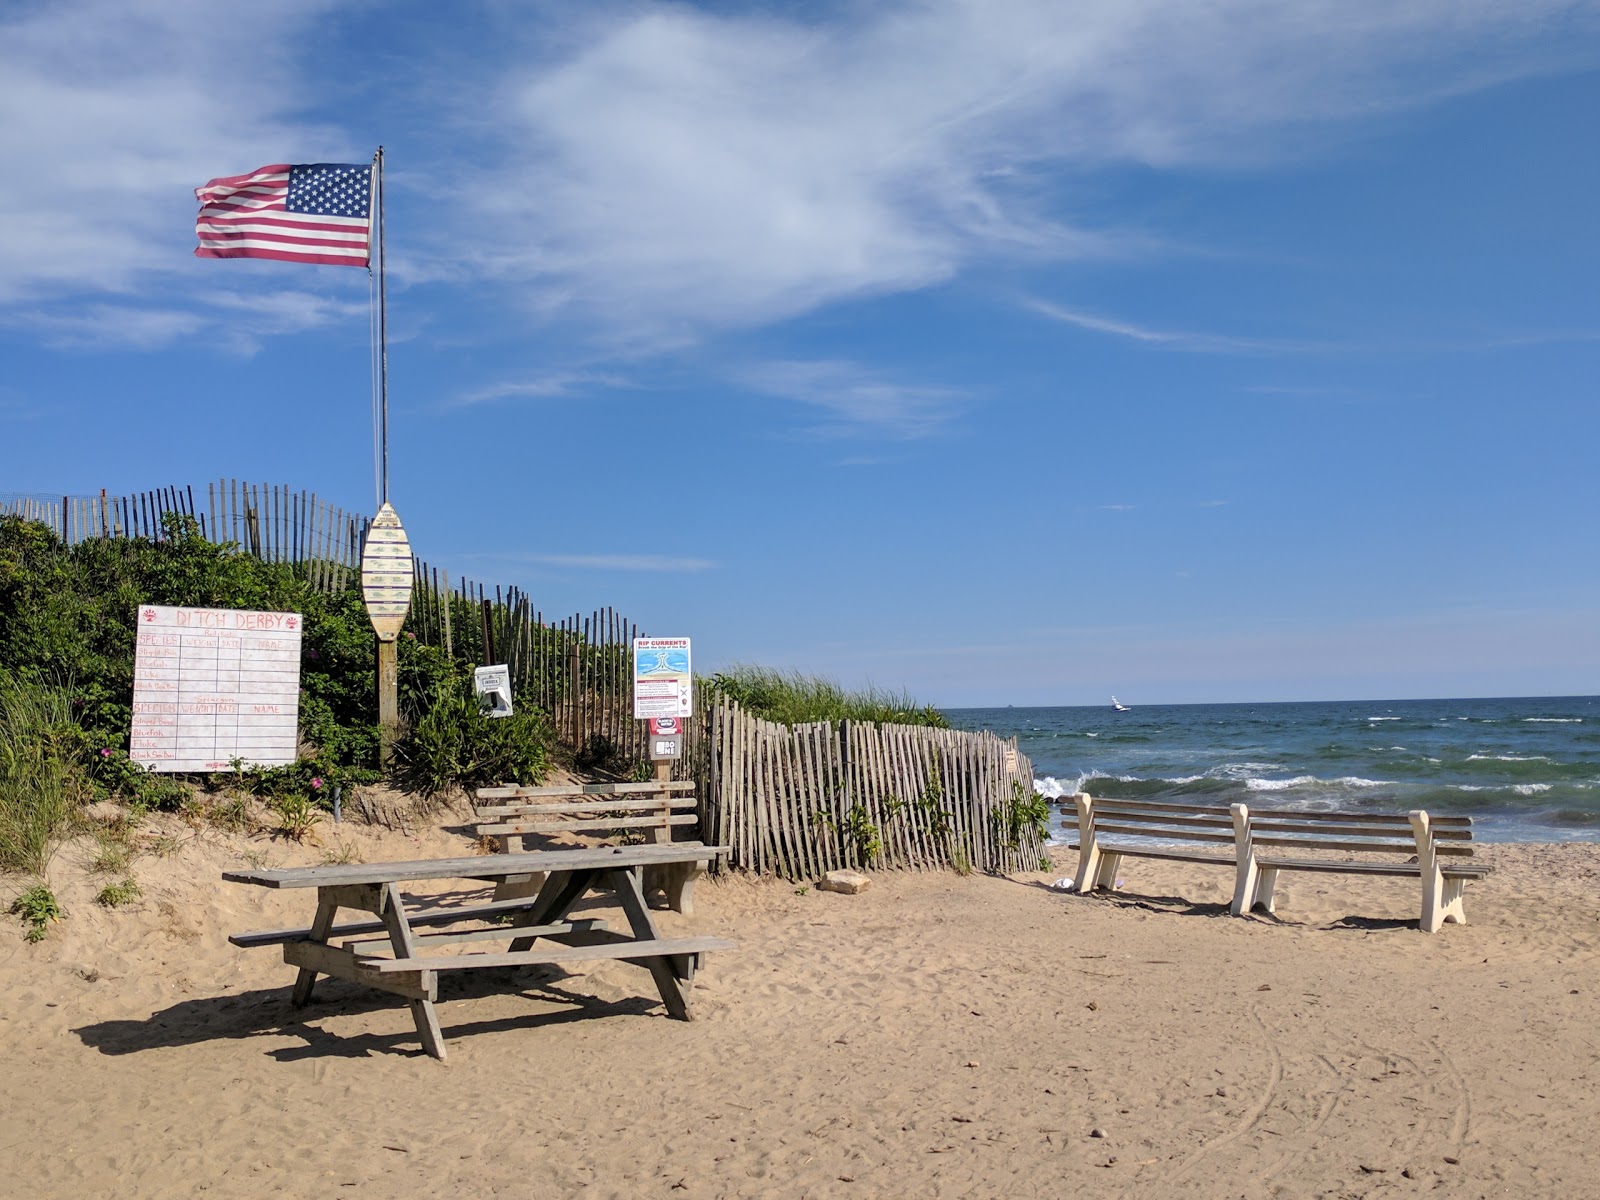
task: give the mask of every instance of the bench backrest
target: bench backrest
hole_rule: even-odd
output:
[[[560,834],[577,834],[588,840],[619,832],[640,833],[650,842],[671,842],[675,829],[698,824],[697,805],[692,781],[580,784],[543,787],[481,787],[475,794],[475,822],[478,835],[496,838],[502,851],[512,850],[511,839],[546,838]]]
[[[1235,834],[1231,814],[1226,806],[1208,806],[1137,800],[1091,797],[1080,793],[1074,797],[1074,807],[1062,807],[1062,813],[1078,817],[1080,838],[1087,837],[1086,822],[1095,837],[1126,835],[1166,841],[1171,840],[1234,844]]]
[[[1140,800],[1093,797],[1079,793],[1071,807],[1063,805],[1061,812],[1078,818],[1080,841],[1092,833],[1096,839],[1107,835],[1143,837],[1158,840],[1236,843],[1241,830],[1235,818],[1246,820],[1249,840],[1257,849],[1270,848],[1271,852],[1300,850],[1318,852],[1366,852],[1419,854],[1425,846],[1440,857],[1467,858],[1474,854],[1470,816],[1437,816],[1425,813],[1379,813],[1253,809],[1241,805],[1211,806]]]
[[[1277,852],[1293,850],[1324,852],[1382,852],[1416,854],[1431,840],[1433,854],[1461,858],[1473,856],[1471,818],[1466,816],[1438,816],[1425,813],[1389,814],[1340,811],[1304,811],[1252,809],[1248,812],[1250,836],[1254,846]]]

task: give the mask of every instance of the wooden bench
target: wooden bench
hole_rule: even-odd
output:
[[[1234,819],[1229,807],[1099,798],[1081,792],[1073,797],[1073,807],[1061,806],[1062,814],[1077,816],[1078,843],[1068,847],[1079,851],[1079,861],[1073,887],[1078,894],[1113,887],[1124,856],[1191,862],[1236,868]],[[1234,911],[1237,916],[1239,898],[1236,894]],[[1173,843],[1195,843],[1192,848]]]
[[[1274,911],[1274,888],[1280,871],[1301,871],[1420,879],[1422,890],[1420,929],[1432,933],[1445,921],[1465,923],[1462,893],[1465,882],[1485,876],[1490,868],[1467,861],[1473,854],[1470,816],[1433,817],[1421,810],[1405,814],[1252,810],[1246,805],[1191,805],[1140,800],[1098,799],[1079,793],[1062,813],[1077,816],[1079,862],[1073,890],[1083,893],[1113,885],[1123,857],[1144,857],[1233,867],[1236,877],[1230,912]],[[1330,853],[1369,855],[1363,858],[1327,858]],[[1194,848],[1173,843],[1201,843]]]
[[[542,848],[573,834],[589,844],[604,836],[640,837],[648,844],[696,845],[693,841],[674,842],[674,831],[689,829],[699,823],[693,781],[654,781],[638,783],[596,783],[540,787],[502,786],[479,788],[475,794],[475,832],[481,837],[494,838],[502,852]],[[694,883],[705,874],[709,857],[646,868],[643,881],[646,897],[663,894],[668,907],[692,918]],[[537,890],[539,878],[503,880],[495,899],[505,899]]]
[[[663,937],[654,925],[644,899],[639,875],[644,869],[726,854],[728,848],[695,844],[585,848],[417,861],[223,872],[224,880],[272,888],[317,888],[317,913],[310,927],[269,930],[235,935],[228,940],[240,947],[281,945],[285,962],[300,968],[290,1000],[296,1008],[309,1003],[319,973],[365,984],[407,999],[425,1051],[442,1060],[447,1055],[435,1008],[438,973],[613,959],[647,967],[670,1016],[690,1020],[688,990],[705,952],[736,948],[732,940],[716,937]],[[537,893],[453,907],[431,907],[400,894],[401,883],[446,879],[500,881],[537,875],[543,882]],[[604,919],[570,916],[571,908],[590,891],[609,889],[627,919],[629,932],[613,931]],[[444,954],[445,947],[495,942],[508,943],[507,948]],[[335,924],[341,908],[372,914],[372,918]]]
[[[1435,933],[1445,921],[1464,924],[1463,890],[1465,882],[1488,875],[1490,867],[1468,861],[1474,854],[1470,816],[1431,816],[1421,809],[1405,814],[1263,810],[1252,812],[1244,805],[1233,806],[1241,830],[1238,843],[1239,877],[1234,910],[1274,912],[1274,889],[1278,875],[1285,870],[1420,879],[1422,892],[1419,929]],[[1327,858],[1329,853],[1386,855],[1390,858]],[[1406,861],[1394,861],[1397,855],[1409,856]]]

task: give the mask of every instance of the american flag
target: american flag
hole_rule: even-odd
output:
[[[246,175],[213,179],[195,191],[201,207],[196,222],[196,256],[218,258],[252,257],[304,263],[369,266],[371,164],[268,165]]]

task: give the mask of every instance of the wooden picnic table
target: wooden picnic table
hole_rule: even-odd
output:
[[[442,1061],[447,1056],[435,1009],[438,973],[607,959],[633,962],[648,968],[670,1016],[691,1020],[687,993],[703,953],[736,947],[734,942],[718,937],[663,937],[656,928],[642,891],[641,876],[645,866],[691,862],[728,854],[728,847],[686,843],[565,849],[427,860],[224,871],[224,881],[274,888],[317,888],[317,909],[311,927],[236,934],[229,941],[241,947],[282,944],[285,962],[300,968],[290,1001],[297,1008],[309,1003],[319,973],[371,986],[407,998],[425,1051]],[[401,884],[460,878],[503,885],[542,876],[537,894],[453,907],[426,907],[402,895]],[[604,919],[571,917],[573,905],[596,888],[611,888],[629,924],[629,933],[610,929]],[[443,947],[508,941],[504,950],[437,953]],[[341,907],[372,914],[374,919],[334,924]]]

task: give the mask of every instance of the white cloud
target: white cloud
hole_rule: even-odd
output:
[[[739,382],[759,392],[799,402],[823,413],[825,420],[808,427],[808,432],[826,436],[873,434],[898,439],[921,438],[938,432],[957,415],[968,394],[952,389],[898,383],[852,363],[836,361],[776,361],[746,368],[738,374]]]
[[[269,5],[218,6],[195,0],[74,0],[11,6],[0,19],[0,160],[6,164],[6,185],[0,193],[0,303],[24,303],[61,293],[127,293],[152,274],[181,271],[191,263],[195,187],[210,178],[278,161],[288,149],[337,151],[346,146],[343,136],[324,128],[293,124],[292,113],[301,90],[293,55],[314,16],[334,6],[334,0],[277,0]]]
[[[835,10],[846,15],[803,23],[760,15],[712,15],[682,6],[615,7],[609,20],[589,22],[569,57],[509,71],[496,106],[508,135],[501,165],[464,187],[462,203],[475,226],[529,232],[483,256],[479,269],[528,282],[527,301],[543,310],[566,310],[635,341],[678,344],[712,328],[763,324],[845,298],[918,288],[949,278],[978,257],[1080,255],[1104,246],[1104,234],[1071,213],[1048,213],[1033,191],[1048,174],[1130,162],[1165,168],[1306,153],[1317,123],[1362,118],[1525,74],[1595,60],[1596,5],[1555,0],[1409,0],[1224,0],[1200,5],[1189,0],[927,0]],[[1178,335],[1150,339],[1189,349],[1245,349],[1235,340]]]

